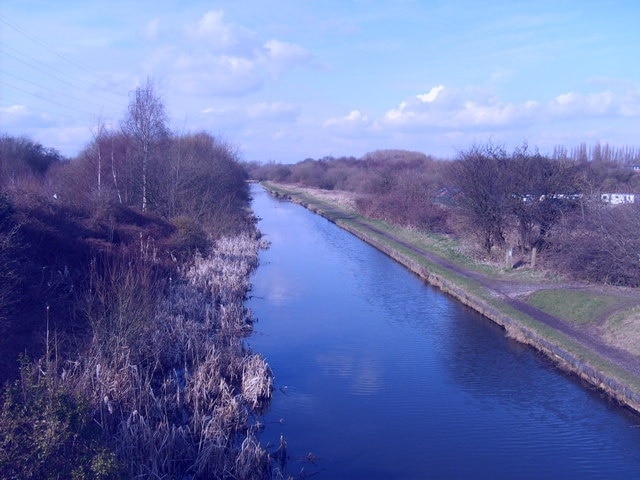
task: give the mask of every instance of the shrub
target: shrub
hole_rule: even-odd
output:
[[[0,194],[0,322],[6,313],[6,308],[12,303],[16,302],[16,296],[19,280],[19,266],[16,258],[19,247],[17,239],[18,225],[13,218],[14,212],[14,208],[9,199],[5,194]]]
[[[640,208],[636,205],[625,205],[623,206],[599,206],[588,211],[584,220],[572,226],[566,225],[558,231],[548,254],[550,262],[557,268],[573,277],[589,281],[605,283],[616,285],[636,287],[640,286],[640,236]]]
[[[171,222],[176,230],[170,238],[165,246],[178,261],[182,262],[192,257],[197,251],[206,256],[210,248],[210,243],[207,235],[201,223],[190,217],[184,216],[175,217]]]
[[[24,479],[28,478],[49,479],[67,478],[104,480],[121,478],[122,471],[113,453],[103,442],[99,430],[94,422],[87,402],[71,393],[64,385],[56,379],[55,372],[49,370],[53,363],[39,365],[25,360],[22,365],[20,379],[4,389],[0,414],[0,471],[6,479]]]

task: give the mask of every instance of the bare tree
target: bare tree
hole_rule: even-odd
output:
[[[101,139],[105,136],[106,132],[106,128],[103,120],[99,118],[95,129],[93,133],[93,139],[92,146],[94,150],[97,161],[97,191],[98,199],[101,200],[102,198],[102,150]]]
[[[224,223],[222,219],[244,207],[249,197],[244,171],[237,161],[237,153],[230,145],[204,132],[179,136],[173,140],[174,150],[169,187],[165,193],[165,201],[169,202],[169,214],[174,215],[187,215],[207,224],[217,224]]]
[[[561,229],[558,236],[554,241],[549,255],[551,263],[561,270],[575,277],[590,281],[635,287],[640,286],[640,214],[640,208],[635,204],[615,206],[595,203],[589,210],[584,220],[579,220]]]
[[[163,103],[156,93],[152,82],[148,79],[145,85],[136,89],[133,93],[133,97],[129,103],[127,115],[122,124],[122,130],[132,141],[136,158],[140,164],[141,170],[140,177],[142,193],[142,210],[146,211],[149,199],[148,182],[149,165],[152,160],[159,152],[159,148],[169,135],[169,130],[167,124],[167,117]]]
[[[451,164],[449,174],[451,184],[459,190],[458,203],[461,211],[473,227],[474,232],[480,239],[485,251],[489,254],[493,246],[504,244],[508,209],[507,200],[507,183],[504,178],[506,170],[507,156],[504,149],[490,145],[472,147],[469,151],[461,153],[456,161]]]
[[[537,150],[529,151],[526,143],[511,154],[507,163],[505,176],[507,200],[509,211],[515,218],[520,239],[520,247],[526,250],[534,247],[541,248],[552,228],[562,215],[575,209],[579,204],[581,193],[577,179],[577,173],[574,162],[564,159],[553,160],[540,154]]]

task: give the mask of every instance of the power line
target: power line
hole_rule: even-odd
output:
[[[34,86],[39,88],[43,90],[49,91],[57,95],[61,95],[68,98],[87,104],[87,103],[103,109],[105,105],[97,103],[78,98],[66,93],[52,89],[48,87],[38,84],[34,82],[18,76],[4,70],[3,75],[7,75],[12,77],[16,79]]]
[[[72,83],[58,76],[44,70],[6,51],[0,50],[0,52],[29,67],[35,70],[59,81],[71,87],[89,92],[94,96],[103,100],[110,102],[115,105],[121,106],[121,104],[115,101],[96,94],[95,92],[91,90]],[[0,43],[0,47],[9,49],[49,69],[91,86],[90,83],[80,80],[44,63],[9,46],[3,43]]]
[[[75,121],[80,121],[78,118],[73,116],[57,112],[54,112],[22,103],[21,103],[20,107],[21,106],[25,107],[31,110],[35,110],[51,115],[67,118],[71,119]],[[6,99],[7,98],[0,97],[0,101],[4,101],[5,102],[10,103],[10,100]],[[14,105],[9,105],[9,107],[13,106]]]
[[[50,51],[60,58],[101,80],[113,86],[118,87],[114,82],[109,79],[98,74],[92,69],[84,65],[61,53],[43,41],[33,36],[15,23],[10,21],[0,14],[0,22],[1,22],[10,27],[22,35]],[[122,93],[115,93],[118,95],[125,95]]]
[[[9,83],[1,79],[0,78],[0,83],[37,98],[63,107],[72,110],[91,116],[95,114],[70,106],[64,104],[40,95],[35,94],[26,90],[22,88]]]

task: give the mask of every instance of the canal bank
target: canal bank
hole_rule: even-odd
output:
[[[364,218],[328,199],[315,194],[312,190],[266,183],[262,186],[275,196],[286,198],[320,215],[378,249],[406,267],[426,281],[501,326],[509,337],[534,348],[546,356],[557,366],[604,392],[611,398],[640,414],[640,360],[632,353],[608,344],[579,325],[544,311],[527,302],[520,289],[515,287],[510,277],[502,279],[487,275],[450,260],[399,234],[397,229],[376,221]],[[561,284],[555,283],[543,287],[558,289],[566,288]]]

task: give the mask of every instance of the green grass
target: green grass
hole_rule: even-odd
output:
[[[580,324],[587,324],[597,321],[600,316],[619,301],[617,298],[605,295],[598,295],[591,292],[587,292],[576,290],[565,289],[559,290],[551,290],[547,289],[538,291],[529,296],[528,303],[546,312],[561,318]]]

